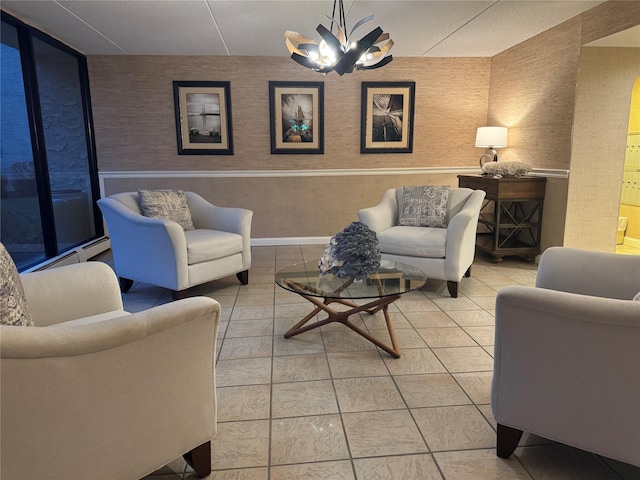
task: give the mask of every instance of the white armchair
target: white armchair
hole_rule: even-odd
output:
[[[215,206],[193,192],[185,192],[195,229],[186,232],[178,223],[164,219],[143,216],[137,192],[125,192],[98,200],[98,204],[107,223],[116,272],[123,292],[127,293],[134,280],[170,289],[175,299],[183,298],[188,288],[234,274],[244,286],[248,283],[248,270],[251,265],[250,235],[253,212],[246,209]]]
[[[0,325],[0,382],[1,448],[0,478],[5,479],[131,479],[143,477],[183,454],[201,477],[211,471],[211,439],[216,431],[216,409],[214,364],[220,305],[209,297],[188,298],[133,314],[124,311],[116,277],[112,269],[102,262],[91,262],[21,275],[27,302],[35,327]]]
[[[620,255],[553,246],[544,252],[539,263],[536,287],[511,286],[500,289],[496,302],[495,352],[491,404],[497,424],[497,455],[506,458],[514,452],[524,431],[640,467],[640,302],[631,300],[640,290],[640,256]]]
[[[410,264],[422,270],[429,279],[446,280],[449,292],[452,297],[458,297],[458,284],[464,276],[470,276],[470,270],[475,254],[475,243],[478,219],[483,200],[486,195],[484,191],[464,188],[451,188],[449,195],[447,209],[447,228],[399,226],[398,221],[403,189],[387,189],[378,205],[360,210],[358,216],[360,221],[376,232],[383,259]]]

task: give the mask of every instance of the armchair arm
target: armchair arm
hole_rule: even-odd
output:
[[[378,204],[372,207],[365,208],[358,211],[358,215],[359,221],[363,223],[377,233],[389,229],[397,224],[398,214],[398,206],[396,196],[396,189],[391,189],[386,191]]]
[[[215,434],[215,353],[220,307],[215,300],[205,297],[196,297],[175,302],[130,315],[87,325],[57,325],[45,328],[1,327],[2,383],[2,434],[3,456],[2,475],[13,478],[91,478],[95,479],[140,478],[185,452],[209,440]]]
[[[200,196],[191,192],[186,192],[189,200],[189,206],[195,226],[199,228],[224,231],[238,234],[244,236],[250,236],[251,223],[253,214],[251,210],[241,208],[225,207],[215,206]]]
[[[455,215],[450,220],[447,226],[446,238],[445,265],[445,279],[455,281],[459,281],[473,261],[475,253],[475,247],[478,218],[482,203],[486,193],[480,190],[474,190],[470,195],[462,209]]]
[[[118,201],[111,198],[98,199],[98,204],[106,220],[114,257],[115,269],[118,276],[149,283],[174,290],[181,290],[188,287],[186,239],[182,227],[177,223],[164,219],[146,217],[133,211]]]
[[[640,290],[640,256],[622,255],[610,253],[590,251],[564,247],[551,247],[546,250],[541,257],[538,269],[536,283],[537,287],[600,297],[623,299],[632,299]]]
[[[512,286],[500,289],[496,301],[496,323],[492,407],[495,418],[501,424],[532,432],[545,437],[628,462],[638,461],[640,449],[640,377],[635,366],[640,365],[640,305],[635,301],[601,298],[530,287]]]
[[[112,269],[107,264],[100,262],[88,262],[74,265],[65,266],[37,272],[25,273],[20,275],[31,316],[36,326],[44,326],[108,312],[124,310],[117,278]]]
[[[215,206],[200,196],[192,192],[185,192],[188,198],[190,210],[195,227],[199,228],[224,231],[238,234],[242,236],[243,242],[243,261],[245,268],[249,268],[251,263],[251,250],[250,246],[251,236],[251,229],[253,213],[251,210],[241,208],[225,207]]]

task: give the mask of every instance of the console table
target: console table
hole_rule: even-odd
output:
[[[517,255],[525,257],[529,261],[533,261],[540,250],[543,204],[545,193],[546,177],[527,176],[508,178],[498,178],[480,175],[459,175],[459,187],[483,190],[487,193],[480,213],[476,244],[477,248],[492,255],[495,262],[503,260],[504,256]]]

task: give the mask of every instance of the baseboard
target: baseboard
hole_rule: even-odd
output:
[[[634,238],[635,237],[624,236],[623,243],[623,245],[629,246],[637,248],[640,248],[640,239]]]

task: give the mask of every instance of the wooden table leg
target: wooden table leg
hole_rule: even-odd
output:
[[[333,322],[338,322],[343,324],[357,333],[375,345],[396,358],[401,356],[393,327],[388,311],[388,306],[401,297],[398,295],[383,297],[363,305],[359,305],[344,299],[325,299],[321,302],[318,298],[299,294],[317,307],[314,310],[285,333],[283,337],[288,338],[300,334]],[[352,315],[364,311],[373,314],[381,310],[383,311],[392,346],[388,346],[372,336],[347,320]],[[326,312],[328,316],[327,318],[305,326],[305,324],[322,311]],[[328,306],[332,303],[338,303],[352,307],[346,311],[337,311]]]

